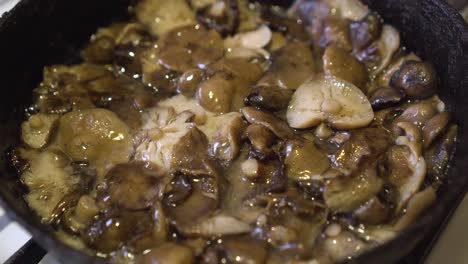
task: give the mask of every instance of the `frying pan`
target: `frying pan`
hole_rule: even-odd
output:
[[[363,0],[370,8],[381,14],[384,20],[400,30],[404,45],[424,59],[433,62],[441,79],[439,94],[454,117],[454,121],[460,126],[456,151],[446,173],[445,181],[439,190],[437,203],[423,215],[417,223],[394,240],[347,262],[352,263],[393,263],[415,248],[421,240],[434,235],[450,213],[467,191],[468,175],[468,132],[466,128],[468,121],[468,29],[462,18],[443,0]],[[0,86],[3,92],[0,98],[0,152],[5,152],[19,142],[20,123],[24,119],[25,107],[32,103],[31,92],[41,80],[42,68],[47,65],[62,63],[79,63],[79,51],[97,27],[106,25],[112,21],[125,18],[130,0],[84,0],[74,1],[52,0],[24,0],[9,13],[3,16],[0,22]],[[23,225],[40,245],[66,263],[98,263],[103,261],[79,252],[68,247],[51,236],[50,227],[41,224],[28,207],[22,197],[25,188],[19,183],[17,174],[4,157],[0,159],[0,205],[4,207],[11,218]],[[292,1],[281,0],[273,1],[265,1],[288,6]]]

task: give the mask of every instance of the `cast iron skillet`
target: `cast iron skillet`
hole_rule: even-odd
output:
[[[437,68],[441,81],[439,93],[460,126],[457,149],[446,175],[445,184],[441,187],[436,205],[426,212],[416,224],[394,240],[349,262],[354,263],[392,263],[409,253],[424,238],[433,234],[465,193],[468,180],[468,150],[466,126],[468,122],[468,33],[467,26],[460,16],[442,0],[364,0],[372,9],[380,13],[386,22],[393,24],[400,30],[405,45],[424,59],[432,62]],[[72,63],[80,61],[78,52],[98,26],[103,26],[111,22],[125,17],[130,0],[84,0],[74,1],[52,0],[24,0],[11,12],[0,19],[0,85],[3,94],[0,98],[0,149],[2,153],[19,141],[20,124],[24,117],[24,110],[32,101],[31,92],[41,80],[41,75],[43,66],[59,63]],[[5,156],[0,161],[0,204],[4,207],[11,218],[19,222],[31,232],[38,243],[66,263],[94,263],[100,261],[71,249],[50,236],[50,228],[40,224],[21,197],[25,190],[18,182],[18,175],[8,164]],[[289,5],[291,1],[284,0],[268,1],[283,5]]]

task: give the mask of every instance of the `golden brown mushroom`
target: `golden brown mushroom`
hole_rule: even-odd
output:
[[[353,84],[366,93],[367,89],[368,73],[366,67],[349,53],[345,50],[336,46],[329,46],[325,51],[323,57],[323,67],[325,75],[335,76],[349,82]]]
[[[133,140],[130,134],[128,126],[119,119],[116,114],[108,110],[102,109],[88,109],[90,110],[77,111],[69,113],[61,117],[60,124],[58,130],[58,143],[61,149],[72,158],[77,161],[88,161],[97,169],[99,177],[103,177],[106,172],[115,164],[127,162],[133,150]]]
[[[204,68],[209,64],[217,60],[223,56],[224,50],[223,43],[221,37],[217,32],[212,30],[208,31],[200,26],[187,26],[173,29],[163,36],[159,42],[160,47],[158,57],[159,63],[166,68],[178,72],[184,72],[193,68]]]
[[[195,13],[189,6],[185,0],[173,0],[169,1],[161,0],[143,0],[138,3],[135,8],[135,13],[138,20],[147,27],[153,36],[161,36],[172,29],[183,26],[196,24]]]

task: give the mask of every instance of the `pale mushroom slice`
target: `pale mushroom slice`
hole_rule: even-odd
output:
[[[62,198],[74,190],[80,184],[80,176],[71,174],[72,170],[70,162],[67,157],[60,153],[56,153],[51,151],[38,152],[34,151],[29,153],[25,150],[21,150],[21,157],[25,158],[29,163],[29,167],[21,176],[21,181],[28,187],[29,191],[24,197],[30,207],[36,212],[43,222],[49,222],[53,217],[54,208],[59,204]]]
[[[222,214],[218,214],[193,224],[189,226],[180,228],[180,232],[185,235],[192,236],[196,236],[209,237],[225,235],[235,235],[240,234],[247,233],[251,231],[250,225],[235,218],[231,216]]]
[[[158,107],[153,111],[145,113],[152,117],[147,120],[159,120],[157,121],[149,121],[143,125],[147,128],[141,132],[143,138],[140,144],[136,146],[135,156],[135,160],[153,163],[168,171],[172,169],[173,150],[175,145],[185,136],[189,133],[190,129],[194,126],[187,118],[187,112],[184,112],[177,115],[174,114],[174,109],[163,107]],[[161,123],[161,127],[157,125]]]
[[[272,32],[269,27],[265,25],[261,25],[259,28],[253,31],[238,34],[242,45],[243,46],[247,48],[256,49],[265,47],[271,40],[272,36]]]
[[[22,136],[22,140],[28,145],[33,148],[37,149],[41,148],[47,144],[49,140],[53,130],[59,118],[59,115],[35,114],[30,117],[27,121],[23,122],[21,126]]]
[[[412,172],[408,177],[405,183],[401,184],[399,187],[399,198],[397,204],[397,212],[401,211],[408,201],[420,188],[423,182],[426,175],[426,163],[424,158],[422,155],[422,146],[423,146],[421,133],[419,128],[412,124],[408,122],[401,122],[396,125],[404,130],[406,135],[405,136],[401,136],[396,139],[396,143],[399,145],[404,145],[409,148],[411,153],[408,158],[408,163]]]
[[[381,72],[389,65],[392,59],[394,54],[396,53],[400,46],[400,35],[398,31],[393,27],[389,25],[385,25],[382,27],[382,31],[380,39],[376,41],[373,45],[372,45],[367,49],[372,49],[376,48],[378,53],[379,58],[376,63],[372,65],[370,73],[374,76],[378,75]]]
[[[214,142],[210,149],[215,157],[223,161],[230,162],[236,158],[239,154],[241,149],[241,143],[242,137],[246,128],[246,125],[240,115],[230,118],[229,122],[225,122],[218,130],[213,137]]]
[[[342,18],[347,19],[354,21],[358,21],[364,18],[369,12],[369,11],[368,7],[358,0],[331,0],[333,1],[329,1],[331,7],[339,10],[340,14]]]
[[[394,228],[399,231],[403,230],[407,228],[416,221],[421,214],[436,202],[436,191],[431,187],[426,188],[426,189],[415,194],[409,200],[407,205],[405,214],[402,215],[395,224]]]
[[[307,81],[298,88],[294,94],[288,108],[286,116],[289,126],[300,129],[309,128],[318,125],[322,122],[327,122],[332,127],[336,129],[353,129],[363,127],[367,125],[373,120],[374,114],[370,103],[361,90],[352,84],[341,79],[331,76],[325,77],[321,76]]]
[[[227,51],[228,57],[240,57],[249,58],[262,56],[268,59],[270,55],[264,48],[271,42],[272,36],[272,32],[270,28],[265,25],[260,25],[256,30],[245,32],[240,33],[232,37],[226,38],[224,41],[224,45]]]

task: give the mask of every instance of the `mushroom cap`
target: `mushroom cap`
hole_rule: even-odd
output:
[[[286,116],[289,126],[300,129],[313,127],[324,121],[328,122],[330,126],[336,129],[353,129],[366,126],[373,120],[374,114],[370,103],[361,90],[352,84],[341,79],[331,76],[319,76],[304,83],[296,90],[289,105]]]
[[[86,110],[70,112],[61,117],[58,129],[58,144],[61,150],[63,151],[73,159],[77,161],[88,161],[97,169],[99,177],[104,176],[107,171],[116,164],[128,162],[133,151],[133,140],[129,128],[115,113],[105,109],[96,108]]]
[[[222,57],[224,52],[223,42],[221,37],[215,30],[207,30],[197,25],[195,26],[188,26],[176,28],[168,32],[162,36],[158,44],[160,45],[159,56],[158,60],[161,65],[168,69],[179,72],[183,72],[195,68],[203,68],[207,65],[216,61]]]

